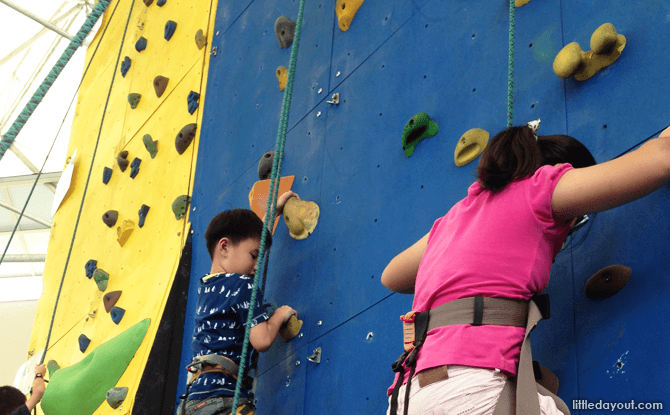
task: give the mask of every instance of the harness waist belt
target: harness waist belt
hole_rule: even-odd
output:
[[[526,327],[527,323],[529,302],[527,300],[503,298],[475,297],[470,297],[448,302],[440,306],[430,310],[427,331],[444,326],[465,324],[482,325],[496,325]]]

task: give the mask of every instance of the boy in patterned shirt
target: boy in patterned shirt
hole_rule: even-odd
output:
[[[280,328],[297,312],[287,305],[278,308],[270,318],[262,306],[262,296],[258,295],[254,306],[250,304],[264,222],[253,211],[246,209],[235,209],[220,213],[211,220],[205,235],[212,262],[211,272],[199,280],[194,332],[192,344],[194,365],[190,370],[194,375],[187,389],[186,399],[180,405],[178,414],[194,415],[201,414],[231,414],[237,375],[237,366],[240,362],[248,313],[253,313],[249,339],[251,346],[259,352],[266,352],[275,340]],[[250,407],[249,396],[250,384],[243,385],[238,405]],[[276,215],[280,215],[288,198],[298,195],[290,191],[283,194],[277,201]],[[271,232],[267,232],[266,248],[270,247],[272,241]],[[244,360],[249,363],[251,349]]]

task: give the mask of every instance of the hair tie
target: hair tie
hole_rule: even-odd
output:
[[[537,131],[539,129],[541,121],[540,119],[536,119],[538,120],[531,121],[527,123],[527,126],[532,130],[534,135],[536,139],[537,142],[538,138]]]

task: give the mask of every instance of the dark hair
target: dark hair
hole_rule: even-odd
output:
[[[26,398],[24,394],[18,389],[12,386],[2,386],[0,389],[0,415],[8,415],[15,410],[22,406],[26,402]]]
[[[212,260],[217,243],[224,237],[228,238],[233,244],[237,244],[249,238],[256,238],[260,240],[263,229],[263,221],[253,211],[246,209],[234,209],[227,211],[221,212],[211,220],[206,231],[205,236],[208,251]],[[268,229],[266,241],[266,248],[270,247],[272,243],[272,238],[271,231]]]
[[[484,190],[499,191],[515,180],[527,178],[532,175],[543,165],[554,165],[560,163],[569,163],[576,168],[586,167],[596,164],[595,159],[584,145],[574,138],[563,135],[541,136],[536,139],[533,131],[528,127],[509,127],[492,138],[482,154],[479,165],[477,177]]]

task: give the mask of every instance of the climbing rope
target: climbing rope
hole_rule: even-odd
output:
[[[281,170],[286,139],[287,130],[293,87],[294,78],[298,52],[300,35],[303,19],[305,0],[301,0],[300,3],[290,61],[288,79],[283,100],[275,153],[271,175],[270,191],[261,238],[258,260],[257,271],[254,277],[254,282],[245,332],[241,357],[232,409],[232,413],[236,413],[242,382],[244,376],[246,355],[248,351],[250,329],[253,318],[253,312],[256,300],[260,276],[265,272],[264,261],[265,249],[267,234],[273,227],[274,222],[278,188],[280,183]]]
[[[508,91],[507,120],[507,127],[511,127],[513,122],[513,95],[514,73],[514,54],[515,32],[515,0],[510,0],[509,7],[510,11],[509,30],[509,47],[508,70]]]
[[[30,117],[45,95],[74,54],[97,21],[108,6],[111,0],[100,0],[89,15],[84,23],[54,66],[7,132],[0,141],[0,160],[13,143],[16,137]]]

